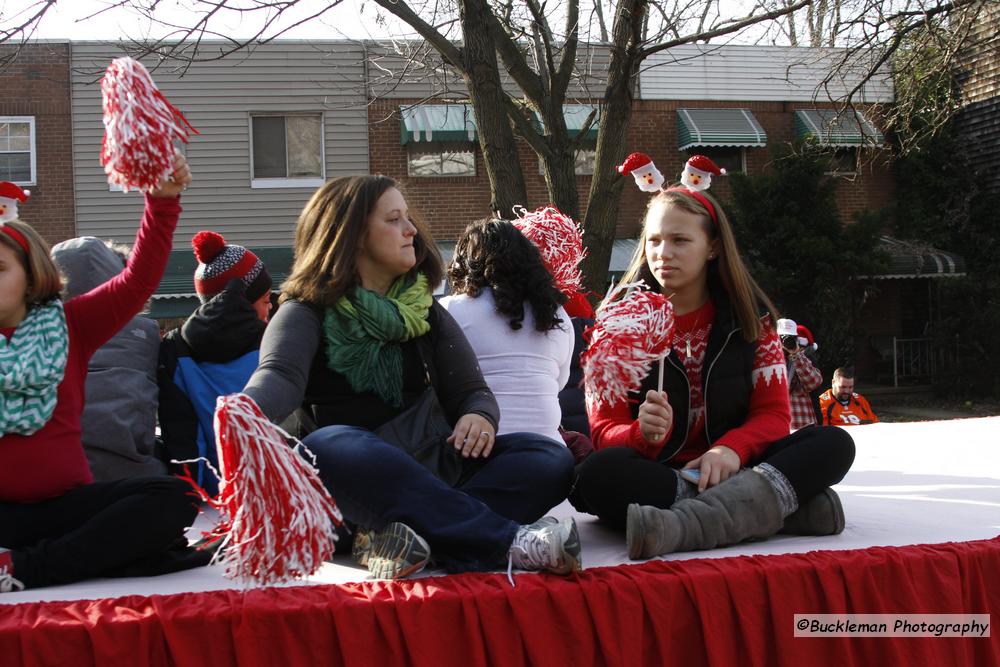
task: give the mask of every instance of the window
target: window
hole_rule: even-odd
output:
[[[19,185],[36,185],[35,124],[34,117],[0,117],[0,180],[11,181]]]
[[[289,114],[285,115],[254,115],[250,116],[252,145],[251,188],[308,187],[318,187],[324,183],[324,162],[322,114]]]
[[[432,142],[411,143],[407,145],[407,167],[408,175],[414,177],[475,176],[476,172],[474,145],[467,142]]]
[[[857,147],[839,147],[829,152],[829,169],[825,174],[839,176],[853,176],[857,173],[858,153]]]
[[[722,147],[698,146],[687,149],[687,153],[689,157],[695,155],[703,155],[710,158],[717,166],[726,170],[728,174],[741,173],[745,173],[745,148],[739,147]]]
[[[596,149],[590,148],[582,148],[575,151],[575,175],[593,175],[595,166],[596,156]]]
[[[575,162],[574,173],[578,176],[592,176],[594,172],[596,160],[596,148],[580,148],[575,151]],[[538,158],[539,174],[544,174],[544,165],[542,159]]]

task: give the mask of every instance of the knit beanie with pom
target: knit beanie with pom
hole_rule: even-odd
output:
[[[234,244],[227,244],[220,234],[210,231],[200,231],[192,239],[193,252],[199,263],[194,274],[195,289],[202,304],[223,290],[232,279],[240,279],[244,284],[246,298],[252,303],[271,290],[272,280],[263,263],[255,254],[245,247]]]

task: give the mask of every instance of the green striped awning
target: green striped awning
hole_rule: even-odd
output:
[[[194,288],[193,275],[198,263],[191,250],[175,250],[171,253],[164,276],[153,295],[148,316],[159,319],[189,316],[198,306],[199,302]],[[272,279],[272,290],[276,292],[290,271],[293,257],[293,249],[288,247],[250,248],[264,263]]]
[[[583,127],[590,114],[597,108],[593,105],[581,104],[568,104],[563,106],[563,114],[568,133],[572,139]],[[599,112],[582,140],[592,142],[597,140],[599,119]]]
[[[574,138],[583,127],[590,114],[597,108],[598,114],[585,135],[582,140],[585,142],[596,142],[598,133],[599,117],[600,109],[596,105],[584,104],[567,104],[563,106],[563,117],[570,138]],[[537,112],[534,116],[534,121],[537,129],[542,132],[542,124]]]
[[[943,251],[928,245],[912,241],[906,241],[884,236],[880,238],[880,247],[888,256],[888,264],[883,271],[870,277],[877,279],[960,277],[966,275],[966,262],[962,256],[949,252]]]
[[[884,142],[884,137],[872,123],[859,112],[851,110],[838,111],[831,109],[801,109],[795,111],[795,128],[797,140],[805,140],[811,138],[823,145],[838,147],[873,146],[881,146]]]
[[[678,150],[683,151],[693,147],[704,146],[765,147],[768,136],[750,110],[738,108],[725,109],[691,108],[677,109]]]
[[[401,123],[401,144],[420,142],[443,141],[475,142],[477,138],[474,114],[471,106],[460,104],[421,104],[407,107],[400,107]]]

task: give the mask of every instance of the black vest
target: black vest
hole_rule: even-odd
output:
[[[720,294],[712,294],[717,311],[710,332],[702,373],[702,392],[705,403],[705,430],[709,446],[728,431],[743,424],[748,416],[752,389],[752,371],[757,344],[744,339],[727,300]],[[664,388],[673,411],[674,427],[670,438],[665,444],[658,458],[662,462],[668,461],[678,453],[687,442],[690,393],[688,380],[682,363],[675,351],[671,350],[664,368]],[[652,370],[643,381],[639,392],[632,392],[630,396],[633,418],[638,418],[638,411],[647,391],[657,389],[658,367],[655,363]]]

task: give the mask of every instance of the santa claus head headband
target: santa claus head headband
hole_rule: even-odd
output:
[[[30,254],[29,244],[23,235],[17,230],[4,223],[18,219],[18,203],[26,201],[30,195],[30,191],[24,190],[12,182],[2,181],[0,185],[0,233],[4,233],[11,238],[23,249],[26,254]]]
[[[663,189],[665,180],[649,156],[643,153],[636,152],[629,155],[623,163],[617,167],[620,174],[632,174],[640,190],[647,192],[678,192],[693,198],[706,208],[716,227],[718,227],[718,218],[716,210],[711,201],[700,192],[710,187],[712,175],[726,175],[725,169],[719,168],[708,156],[696,155],[688,159],[681,176],[681,182],[684,187],[674,187]]]

